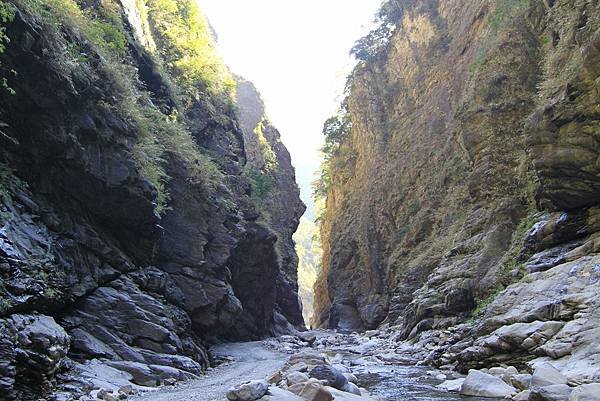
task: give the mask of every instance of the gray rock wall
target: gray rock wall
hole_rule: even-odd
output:
[[[136,120],[122,117],[119,84],[109,70],[109,62],[96,52],[77,29],[67,26],[60,32],[16,1],[16,17],[6,27],[10,43],[0,58],[2,76],[18,70],[18,78],[10,81],[15,94],[0,90],[2,131],[0,161],[0,399],[25,400],[47,397],[56,389],[69,393],[85,393],[95,388],[116,385],[103,379],[103,374],[138,385],[157,385],[168,379],[182,380],[196,377],[212,363],[206,345],[214,339],[251,339],[302,328],[300,304],[281,297],[282,292],[294,299],[296,261],[291,238],[302,210],[288,153],[275,135],[268,137],[281,159],[274,174],[286,177],[287,181],[277,181],[276,191],[288,200],[284,211],[273,211],[277,219],[264,219],[271,205],[259,206],[254,196],[255,186],[244,170],[247,158],[243,134],[234,111],[223,106],[223,100],[209,94],[184,107],[182,118],[200,150],[216,161],[200,168],[213,168],[214,182],[200,182],[193,177],[189,161],[168,150],[162,156],[167,176],[168,207],[160,217],[156,212],[157,189],[146,177],[134,155],[142,128]],[[179,105],[182,88],[178,88],[129,29],[126,60],[136,73],[131,80],[140,91],[149,91],[149,107],[168,114]],[[71,47],[87,54],[79,60],[67,59]]]

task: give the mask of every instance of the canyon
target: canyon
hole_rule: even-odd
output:
[[[598,0],[383,0],[375,29],[357,42],[352,52],[358,62],[349,77],[339,113],[325,123],[324,164],[315,185],[316,203],[325,205],[317,220],[321,234],[308,241],[315,224],[307,221],[290,155],[254,84],[231,73],[217,52],[214,31],[196,0],[0,0],[0,384],[0,399],[69,401],[77,399],[230,400],[247,401],[453,399],[469,396],[535,401],[597,401],[600,376],[600,6]]]

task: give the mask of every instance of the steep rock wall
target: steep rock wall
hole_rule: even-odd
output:
[[[350,79],[349,112],[353,127],[330,162],[332,180],[322,225],[323,267],[316,289],[316,325],[353,330],[369,329],[385,323],[396,326],[401,338],[413,338],[425,330],[443,329],[462,322],[506,287],[522,279],[525,283],[536,279],[531,274],[598,251],[591,243],[568,258],[567,252],[595,238],[594,209],[586,209],[597,203],[599,175],[597,164],[598,106],[599,102],[597,57],[600,22],[597,0],[520,1],[399,1],[402,11],[396,15],[394,31],[387,45],[358,64]],[[545,238],[536,247],[525,244],[533,225],[547,221]],[[566,212],[561,219],[538,212],[544,210]],[[482,354],[465,353],[463,360],[477,361]],[[487,320],[504,312],[486,308]],[[552,233],[562,224],[572,228]],[[489,358],[499,350],[485,349]],[[511,286],[500,297],[511,294]],[[508,350],[504,360],[514,357]],[[538,302],[534,297],[525,304]]]
[[[302,307],[298,293],[298,258],[292,238],[298,227],[300,219],[306,208],[300,199],[300,192],[295,179],[295,172],[291,162],[290,154],[283,144],[279,133],[269,120],[259,93],[251,82],[239,78],[236,92],[240,125],[244,136],[244,140],[248,161],[247,168],[262,187],[255,197],[256,201],[263,213],[266,222],[280,238],[276,243],[277,257],[282,267],[277,278],[277,319],[286,320],[296,327],[304,327],[304,320],[302,316]]]
[[[303,208],[295,188],[293,168],[277,134],[266,138],[282,157],[274,172],[287,178],[273,190],[288,199],[290,215],[273,209],[276,219],[266,220],[270,205],[259,206],[254,195],[258,189],[253,178],[245,173],[246,158],[244,134],[227,97],[204,85],[184,85],[167,62],[168,45],[142,2],[102,2],[87,4],[65,0],[42,3],[26,0],[11,2],[14,17],[6,22],[6,48],[0,59],[0,67],[7,86],[1,90],[0,181],[0,316],[0,398],[25,400],[48,396],[58,386],[67,393],[85,392],[106,385],[98,371],[141,385],[155,385],[170,377],[180,380],[196,377],[211,363],[205,347],[212,338],[254,339],[303,327],[300,304],[293,300],[295,256],[291,237]],[[104,49],[93,40],[99,28],[110,46]],[[196,12],[191,2],[177,3]]]

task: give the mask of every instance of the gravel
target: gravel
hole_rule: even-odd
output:
[[[287,359],[286,355],[266,348],[261,342],[250,342],[246,343],[233,343],[216,346],[211,348],[212,353],[219,356],[227,356],[234,359],[233,363],[222,365],[210,371],[201,379],[183,383],[174,387],[163,387],[157,390],[149,391],[130,398],[133,401],[215,401],[226,400],[226,393],[228,389],[245,381],[262,379],[281,368]]]

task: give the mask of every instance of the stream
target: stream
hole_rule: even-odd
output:
[[[456,393],[446,391],[435,387],[443,381],[438,379],[434,375],[430,374],[431,368],[421,366],[396,364],[390,365],[379,361],[375,358],[366,357],[356,354],[341,352],[325,352],[332,360],[340,360],[345,365],[350,366],[353,373],[358,379],[358,385],[367,389],[374,396],[384,397],[386,401],[497,401],[501,399],[462,396]]]
[[[212,349],[220,358],[230,358],[232,362],[221,365],[210,371],[202,378],[172,387],[164,387],[139,394],[132,399],[136,401],[226,401],[225,393],[229,388],[248,380],[263,379],[283,366],[289,355],[268,348],[261,342],[223,344]],[[490,398],[465,397],[438,389],[434,387],[442,381],[427,373],[429,368],[411,365],[389,365],[371,357],[365,357],[337,349],[323,351],[332,361],[349,366],[358,379],[358,385],[367,389],[373,396],[384,397],[386,401],[498,401]]]

